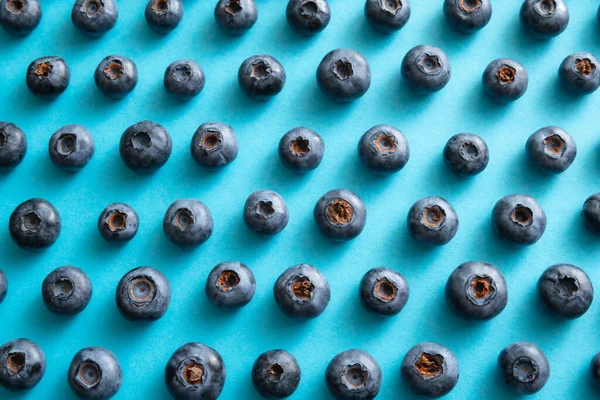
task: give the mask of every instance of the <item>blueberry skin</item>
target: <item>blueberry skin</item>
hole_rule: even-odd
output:
[[[436,246],[441,246],[446,244],[452,240],[458,231],[459,225],[459,219],[453,207],[443,198],[436,196],[430,196],[417,201],[413,205],[409,211],[407,219],[407,224],[411,237],[421,243]]]
[[[117,202],[118,203],[112,203],[105,207],[99,217],[97,225],[100,235],[109,242],[118,244],[127,242],[134,238],[137,233],[139,226],[139,217],[136,211],[130,206],[126,204]]]
[[[600,86],[600,61],[592,54],[588,52],[580,52],[569,55],[564,59],[559,68],[559,76],[565,87],[578,94],[590,94],[597,90]]]
[[[312,266],[307,264],[300,264],[289,268],[280,275],[274,286],[274,293],[275,299],[281,310],[290,317],[301,318],[316,318],[324,312],[330,301],[330,285],[325,277],[319,270]]]
[[[410,149],[408,141],[402,132],[393,126],[385,124],[381,124],[373,127],[363,134],[358,144],[358,154],[361,161],[366,167],[377,173],[384,175],[391,174],[400,171],[406,164],[410,157]]]
[[[516,100],[523,96],[527,90],[528,86],[528,74],[523,65],[511,59],[505,58],[501,58],[493,61],[487,66],[483,74],[482,79],[483,87],[486,94],[492,99],[500,103],[508,103]]]
[[[210,211],[206,205],[199,201],[192,199],[180,199],[171,204],[165,214],[163,221],[163,230],[167,238],[173,243],[183,248],[191,248],[199,246],[208,240],[212,234],[213,230],[213,220]]]
[[[187,59],[176,61],[170,64],[165,71],[163,82],[166,92],[174,98],[178,100],[190,100],[197,96],[203,89],[205,85],[205,75],[199,64],[193,60]]]
[[[290,0],[287,5],[286,12],[286,18],[289,25],[295,32],[305,36],[311,36],[324,30],[330,22],[331,16],[329,5],[326,0]]]
[[[590,229],[596,234],[600,234],[600,193],[596,193],[587,198],[584,204],[583,211],[582,215],[583,215],[586,222]]]
[[[191,154],[196,163],[201,166],[213,170],[220,169],[228,165],[236,159],[239,148],[238,138],[231,126],[220,122],[211,122],[200,125],[195,132],[191,142]]]
[[[62,227],[61,218],[56,208],[46,200],[39,198],[34,198],[24,202],[17,206],[11,215],[9,221],[9,229],[12,239],[19,247],[29,250],[40,250],[48,247],[55,243],[61,232]]]
[[[450,275],[445,287],[445,297],[448,304],[453,311],[464,319],[471,320],[487,321],[495,317],[503,311],[507,304],[508,296],[506,282],[502,273],[492,264],[476,261],[470,261],[462,264]]]
[[[49,311],[56,314],[73,315],[80,313],[86,308],[90,301],[93,293],[91,281],[86,273],[77,267],[69,266],[65,266],[56,269],[47,275],[42,284],[42,297],[45,304]]]
[[[184,15],[184,8],[181,0],[149,0],[146,6],[144,15],[148,26],[154,31],[160,34],[165,34],[174,30],[180,23]]]
[[[13,123],[0,121],[0,172],[7,172],[17,167],[21,163],[27,152],[27,140],[25,135],[21,129]]]
[[[74,25],[81,33],[94,38],[102,36],[114,27],[118,18],[118,8],[115,0],[77,0],[73,6],[71,14],[71,20]]]
[[[547,39],[560,35],[567,27],[569,22],[569,12],[566,3],[562,0],[525,0],[520,11],[520,19],[523,26],[528,33],[533,37],[540,40]]]
[[[119,99],[123,98],[133,91],[137,84],[138,78],[138,71],[134,62],[127,57],[115,55],[109,55],[102,60],[97,67],[94,73],[94,78],[97,88],[106,96],[112,99]]]
[[[181,400],[215,400],[220,396],[226,380],[226,368],[222,358],[218,352],[211,348],[200,343],[191,342],[179,347],[170,358],[165,369],[165,380],[168,391],[174,399]]]
[[[8,289],[8,282],[6,276],[2,270],[0,270],[0,304],[3,302],[6,297]]]
[[[580,317],[588,310],[592,303],[594,295],[594,289],[589,277],[583,270],[575,266],[567,264],[557,264],[546,269],[539,279],[537,286],[538,293],[543,303],[551,310],[569,319],[575,319]]]
[[[325,145],[323,139],[317,132],[305,127],[298,127],[289,131],[281,138],[278,148],[278,154],[280,159],[284,166],[291,170],[300,174],[305,174],[317,168],[322,161],[325,150]]]
[[[77,172],[87,165],[93,156],[95,151],[95,146],[93,138],[91,134],[83,125],[71,124],[61,128],[52,135],[49,142],[49,152],[50,158],[53,164],[60,169],[67,172]]]
[[[596,382],[600,383],[600,353],[597,353],[592,359],[590,365],[591,371],[594,378]]]
[[[248,97],[262,101],[270,99],[280,93],[283,89],[286,82],[286,73],[282,64],[270,55],[256,55],[248,58],[242,63],[238,71],[238,82],[241,89]]]
[[[227,33],[231,35],[241,35],[252,28],[258,19],[258,9],[255,0],[219,0],[215,8],[214,13],[215,19],[219,26]]]
[[[367,211],[363,202],[357,195],[350,191],[345,189],[336,189],[328,192],[321,197],[316,204],[314,210],[314,219],[319,229],[323,235],[335,241],[342,242],[351,240],[359,236],[363,230],[367,220]]]
[[[360,286],[360,292],[362,304],[368,311],[387,316],[397,315],[405,306],[409,298],[410,293],[408,284],[404,276],[399,272],[383,267],[370,269],[363,277]]]
[[[172,143],[171,138],[167,130],[161,125],[152,121],[147,120],[135,124],[126,129],[121,137],[120,146],[120,154],[123,161],[127,167],[134,171],[146,173],[151,173],[162,167],[168,160],[171,154],[172,148]]]
[[[381,387],[382,375],[381,369],[377,361],[368,353],[359,349],[352,349],[343,352],[335,356],[328,365],[325,375],[326,382],[330,392],[337,399],[359,400],[374,399],[378,394]]]
[[[369,89],[371,82],[371,72],[369,63],[363,55],[356,51],[351,49],[340,48],[332,51],[325,55],[318,67],[316,76],[318,85],[322,92],[334,100],[341,102],[351,102],[363,96]]]
[[[504,197],[497,202],[492,211],[492,220],[493,228],[498,237],[514,245],[519,246],[531,245],[537,242],[546,230],[546,215],[539,203],[532,196],[521,194],[512,194]]]
[[[25,36],[32,32],[39,24],[42,17],[42,8],[39,0],[22,0],[18,1],[12,0],[0,0],[0,26],[9,33],[18,36]]]
[[[291,396],[296,390],[299,385],[301,378],[301,369],[295,357],[287,351],[279,349],[265,352],[258,357],[252,367],[252,381],[255,389],[261,397],[268,399],[281,399]]]
[[[28,339],[21,338],[10,341],[0,346],[0,386],[10,391],[20,391],[32,389],[41,381],[46,371],[46,358],[44,353],[40,347],[34,342]]]
[[[507,384],[513,387],[516,393],[521,394],[534,394],[541,390],[549,378],[550,374],[550,366],[546,357],[540,348],[532,343],[521,341],[512,344],[503,349],[498,358],[498,365]]]
[[[69,367],[67,379],[70,387],[74,394],[81,399],[98,400],[107,400],[113,397],[119,390],[122,384],[123,374],[120,364],[115,354],[111,351],[105,348],[99,347],[86,347],[75,354]],[[82,377],[86,374],[85,378]]]
[[[413,48],[407,53],[403,59],[401,67],[401,73],[404,80],[413,91],[419,94],[428,94],[436,92],[444,88],[449,81],[451,76],[451,68],[449,60],[444,51],[436,47],[427,45],[420,45]]]
[[[214,267],[210,273],[206,282],[205,291],[207,298],[213,302],[216,306],[226,308],[240,308],[246,305],[253,299],[256,288],[256,283],[255,278],[251,270],[244,264],[240,262],[223,262]]]
[[[403,360],[401,367],[401,375],[409,385],[410,389],[416,394],[432,398],[436,398],[441,397],[447,394],[456,386],[459,376],[458,362],[452,351],[445,347],[439,344],[430,342],[425,342],[414,346],[408,351]]]
[[[411,8],[408,0],[394,0],[390,1],[382,0],[366,0],[364,9],[365,17],[370,26],[377,31],[384,34],[389,34],[398,31],[404,27],[408,21],[411,15]]]
[[[561,128],[554,126],[549,126],[540,129],[532,134],[529,138],[526,144],[526,151],[533,165],[539,170],[547,174],[559,174],[567,170],[575,159],[577,154],[577,148],[575,143],[571,136]]]
[[[70,70],[65,60],[60,57],[50,56],[46,56],[35,59],[28,67],[26,75],[26,83],[28,88],[32,94],[40,98],[48,100],[56,99],[60,95],[66,90],[70,82]]]
[[[245,202],[243,214],[245,224],[250,230],[263,236],[269,237],[278,234],[287,226],[289,219],[289,211],[285,201],[282,196],[273,191],[267,190],[260,190],[252,193]]]
[[[482,172],[487,166],[489,162],[489,150],[487,145],[483,139],[476,135],[468,133],[461,133],[451,137],[446,144],[443,153],[444,162],[448,169],[456,175],[462,177],[474,176]]]
[[[160,319],[166,312],[171,300],[171,286],[166,276],[156,269],[151,267],[139,267],[130,271],[122,277],[118,284],[116,291],[116,299],[118,310],[124,318],[130,321],[152,321]]]
[[[465,33],[473,33],[481,29],[487,25],[491,19],[492,15],[492,9],[491,0],[476,0],[471,2],[471,4],[467,3],[463,0],[445,0],[443,10],[447,22],[456,29]]]

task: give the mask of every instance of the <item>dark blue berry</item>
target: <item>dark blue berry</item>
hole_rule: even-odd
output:
[[[253,299],[256,288],[256,283],[255,278],[251,270],[244,264],[240,262],[223,262],[214,267],[207,278],[205,289],[206,296],[218,307],[231,308],[239,308],[245,306]]]
[[[403,28],[409,20],[411,14],[411,10],[409,0],[366,0],[364,12],[365,14],[365,18],[372,28],[381,33],[387,34],[395,32]]]
[[[587,224],[594,233],[600,234],[600,193],[596,193],[587,198],[584,204],[583,211],[583,215],[585,220]]]
[[[458,176],[464,177],[476,175],[480,173],[487,167],[489,160],[489,153],[488,146],[482,138],[476,135],[468,133],[461,133],[450,138],[445,146],[443,154],[444,161],[449,170]]]
[[[365,400],[374,399],[378,394],[380,390],[382,381],[382,371],[377,361],[368,353],[359,349],[351,349],[338,354],[330,362],[327,367],[325,376],[327,385],[332,395],[337,399],[360,400]]]
[[[47,308],[53,313],[58,314],[74,315],[80,313],[86,308],[90,301],[93,293],[91,281],[85,272],[76,267],[70,266],[66,266],[55,269],[45,277],[42,286],[42,298]]]
[[[213,220],[209,208],[201,202],[193,199],[180,199],[171,204],[165,214],[163,221],[163,230],[168,239],[175,244],[183,248],[191,248],[199,246],[208,240],[212,234],[213,230]]]
[[[264,236],[272,236],[278,234],[287,226],[289,219],[289,212],[285,201],[281,195],[273,191],[267,190],[260,190],[251,194],[245,202],[243,214],[245,223],[250,230]]]
[[[351,102],[363,96],[369,89],[371,82],[371,72],[369,64],[365,57],[357,51],[350,49],[340,48],[327,53],[320,63],[317,70],[317,83],[322,92],[329,96],[334,100],[342,102]]]
[[[597,353],[592,359],[590,365],[591,372],[593,377],[596,382],[600,383],[600,353]]]
[[[149,27],[157,33],[164,34],[174,30],[178,26],[182,19],[184,14],[184,8],[181,0],[149,0],[145,9],[145,18]]]
[[[289,268],[280,275],[275,284],[274,289],[274,295],[277,303],[283,312],[290,317],[310,318],[314,318],[322,314],[328,305],[330,300],[330,286],[326,278],[319,270],[312,266],[307,264],[301,264]]]
[[[284,67],[274,57],[267,55],[257,55],[248,58],[242,63],[238,71],[238,82],[241,89],[245,94],[251,98],[258,100],[267,100],[279,94],[283,89],[286,82],[286,73]]]
[[[536,168],[545,173],[550,174],[558,174],[566,171],[575,159],[577,154],[577,148],[575,143],[571,136],[561,128],[554,126],[549,126],[540,129],[532,134],[527,141],[526,146],[526,150],[530,160]]]
[[[14,35],[24,36],[32,32],[39,24],[42,17],[42,9],[39,0],[0,0],[0,26],[8,32]]]
[[[94,76],[95,83],[98,89],[106,96],[113,99],[119,99],[124,97],[134,90],[138,80],[138,71],[134,62],[126,57],[115,55],[109,55],[100,62],[95,71]]]
[[[225,167],[235,160],[237,156],[239,147],[237,136],[234,131],[229,125],[219,122],[209,122],[201,125],[195,132],[191,142],[191,155],[198,165],[211,169],[219,169]]]
[[[588,275],[581,269],[575,266],[567,264],[557,264],[546,269],[539,279],[537,286],[538,293],[543,303],[551,310],[567,318],[573,319],[581,317],[588,310],[592,303],[594,295],[594,291],[592,283]]]
[[[288,24],[293,30],[302,35],[309,36],[313,35],[325,29],[329,23],[331,18],[331,14],[327,0],[289,0],[286,10],[286,16]]]
[[[66,90],[70,82],[70,70],[64,59],[60,57],[50,56],[46,56],[34,60],[28,67],[26,75],[26,84],[31,93],[38,97],[51,100],[56,98]]]
[[[251,29],[258,19],[258,11],[255,0],[219,0],[214,11],[215,20],[222,29],[229,34],[234,35],[240,35]]]
[[[271,350],[260,355],[255,362],[252,368],[252,381],[255,389],[263,398],[272,399],[289,397],[293,394],[299,385],[301,378],[301,372],[300,367],[295,357],[285,350]]]
[[[401,67],[402,77],[410,88],[417,93],[422,94],[429,94],[440,90],[446,86],[450,79],[451,75],[451,66],[445,52],[436,47],[427,45],[420,45],[413,48],[407,53],[403,59]]]
[[[91,134],[85,127],[75,124],[70,124],[61,128],[52,135],[49,142],[49,152],[52,163],[57,167],[67,172],[77,172],[87,165],[93,156],[95,151],[95,146],[93,138]]]
[[[559,75],[565,87],[578,94],[589,94],[597,90],[600,86],[600,62],[595,56],[588,52],[579,52],[570,55],[565,58],[561,64],[559,70]]]
[[[36,250],[46,248],[55,243],[61,232],[62,227],[61,218],[55,207],[46,200],[39,198],[33,198],[18,205],[11,215],[9,222],[9,230],[12,238],[19,247],[31,250]]]
[[[531,245],[537,242],[546,230],[546,215],[539,203],[532,196],[521,194],[515,194],[506,196],[499,200],[493,208],[492,217],[493,228],[499,238],[517,246]]]
[[[46,358],[44,353],[40,347],[32,341],[27,339],[15,339],[0,346],[0,386],[11,391],[20,391],[32,389],[39,383],[45,374],[46,370]]]
[[[399,272],[383,267],[370,269],[362,278],[360,286],[360,290],[361,300],[366,309],[372,312],[387,316],[396,315],[404,308],[409,298],[409,286],[404,276]]]
[[[367,211],[363,202],[357,195],[350,191],[345,189],[336,189],[328,192],[319,199],[314,208],[314,219],[319,229],[323,235],[333,240],[342,242],[354,239],[363,231],[367,218]]]
[[[401,374],[408,384],[410,388],[415,394],[432,398],[442,397],[447,394],[455,387],[458,382],[459,374],[458,362],[452,351],[445,347],[436,343],[426,342],[414,346],[408,351],[403,360],[401,367]]]
[[[491,19],[492,15],[492,9],[491,0],[445,0],[443,9],[446,20],[452,26],[458,30],[467,33],[472,33],[481,29],[487,25]]]
[[[536,39],[549,39],[559,35],[567,28],[569,21],[569,12],[566,3],[562,0],[525,0],[520,11],[520,16],[521,22],[527,32]]]
[[[113,397],[119,390],[122,384],[123,374],[120,364],[115,354],[110,350],[100,347],[87,347],[77,352],[72,360],[68,372],[68,382],[71,389],[80,399],[99,400],[107,400]]]
[[[534,394],[541,390],[549,378],[550,374],[550,366],[546,357],[540,348],[532,343],[520,341],[512,344],[503,349],[498,358],[498,364],[506,383],[511,386],[518,394]]]
[[[171,154],[172,148],[172,143],[171,138],[167,130],[160,124],[150,121],[142,121],[131,126],[125,130],[121,138],[120,145],[120,154],[123,161],[127,167],[134,171],[149,173],[161,168],[168,160]]]
[[[317,168],[322,161],[325,150],[325,146],[322,138],[317,132],[305,127],[297,127],[286,133],[280,140],[278,150],[279,157],[284,166],[297,173],[304,174]]]
[[[133,208],[126,204],[122,203],[112,203],[105,208],[100,215],[97,223],[99,232],[103,238],[110,242],[117,243],[124,243],[134,238],[137,233],[139,225],[139,218],[137,213]]]
[[[514,101],[523,96],[527,90],[528,86],[528,74],[526,69],[519,63],[511,59],[505,58],[493,60],[486,68],[482,77],[482,81],[485,93],[494,100],[500,103],[506,103]]]
[[[27,140],[22,130],[13,123],[0,121],[0,171],[4,172],[12,170],[20,164],[25,156],[27,151]]]
[[[407,221],[409,232],[412,238],[422,243],[437,246],[441,246],[446,244],[452,240],[458,231],[459,221],[457,214],[451,205],[443,198],[436,196],[430,196],[417,201],[413,205],[410,209],[408,214]]]
[[[179,60],[172,63],[168,66],[165,72],[163,81],[166,92],[173,97],[179,100],[189,100],[197,96],[203,89],[205,85],[205,76],[203,71],[198,63],[192,60],[187,59],[185,60]]]
[[[3,302],[6,297],[8,289],[8,282],[6,276],[2,270],[0,270],[0,304]]]
[[[410,148],[407,139],[401,131],[390,125],[382,124],[373,127],[363,134],[358,144],[358,154],[360,159],[364,165],[376,173],[387,174],[398,172],[405,166],[409,159],[410,155]]]
[[[151,267],[139,267],[130,271],[122,277],[118,284],[116,292],[116,299],[118,310],[125,319],[132,321],[136,321],[140,320],[151,321],[160,319],[166,312],[171,300],[171,286],[166,276],[156,269]]]
[[[98,37],[103,35],[113,28],[117,21],[118,17],[118,8],[115,0],[77,0],[74,4],[72,9],[71,16],[72,21],[75,27],[84,34],[91,37]]]

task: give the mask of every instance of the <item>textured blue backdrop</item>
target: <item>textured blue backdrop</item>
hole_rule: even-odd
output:
[[[503,347],[516,340],[534,341],[545,351],[553,368],[548,385],[534,398],[589,398],[599,394],[588,374],[588,362],[600,348],[598,333],[600,300],[578,321],[565,321],[544,311],[534,290],[539,274],[552,263],[569,262],[584,268],[600,290],[600,239],[587,232],[579,215],[584,199],[600,189],[599,93],[581,99],[568,96],[558,87],[557,68],[565,55],[582,50],[600,53],[600,31],[596,17],[597,0],[570,1],[571,23],[563,36],[542,43],[525,36],[518,19],[519,0],[494,1],[493,21],[480,33],[468,37],[453,32],[443,20],[441,1],[412,1],[413,14],[405,29],[387,38],[371,31],[363,18],[363,0],[331,1],[332,21],[327,29],[313,38],[300,38],[286,25],[284,0],[259,0],[260,17],[254,28],[241,38],[229,38],[218,29],[213,18],[214,0],[185,0],[185,19],[177,30],[164,37],[150,31],[143,18],[144,1],[119,1],[120,15],[116,27],[103,38],[93,41],[77,33],[70,20],[71,1],[45,0],[42,24],[27,38],[15,38],[0,31],[1,119],[15,122],[26,132],[30,149],[22,165],[12,173],[0,175],[0,266],[9,278],[9,295],[0,308],[0,343],[23,336],[38,341],[48,357],[47,375],[35,389],[20,397],[0,389],[1,399],[73,398],[65,377],[72,356],[85,345],[107,346],[117,354],[124,370],[124,383],[116,398],[169,398],[163,382],[164,363],[178,346],[191,340],[206,343],[221,352],[229,371],[222,399],[257,398],[250,381],[251,364],[262,351],[285,347],[298,358],[304,376],[294,398],[329,398],[323,375],[328,362],[337,352],[356,347],[369,351],[381,364],[384,376],[380,399],[412,397],[398,374],[405,351],[420,341],[437,341],[455,351],[460,365],[460,381],[448,398],[484,397],[492,400],[510,397],[496,369],[496,357]],[[455,267],[471,258],[494,263],[505,273],[510,300],[503,314],[484,324],[464,323],[448,310],[442,293],[446,279]],[[138,265],[152,265],[166,274],[173,285],[172,303],[165,317],[152,324],[128,323],[118,313],[113,295],[120,276]],[[283,269],[300,262],[315,264],[329,279],[333,298],[325,313],[313,321],[287,319],[275,305],[271,287]],[[548,230],[535,247],[516,249],[505,246],[491,233],[490,214],[494,203],[505,194],[525,192],[537,197],[548,215]],[[371,64],[373,77],[370,91],[354,104],[333,104],[320,93],[315,82],[316,67],[327,51],[346,46],[363,52]],[[359,193],[369,209],[365,232],[351,243],[337,244],[321,237],[312,219],[312,208],[322,193],[341,186]],[[31,197],[45,197],[57,207],[63,219],[63,232],[57,244],[41,254],[22,251],[11,241],[7,228],[9,215],[17,204]],[[173,137],[173,154],[167,165],[151,177],[134,174],[121,163],[118,151],[120,134],[131,124],[148,118],[163,124]],[[379,122],[398,126],[410,141],[412,156],[404,171],[388,178],[375,177],[363,168],[356,155],[356,143],[363,132]],[[442,195],[453,204],[460,218],[460,228],[454,240],[444,248],[430,249],[416,245],[409,237],[404,222],[411,203],[426,195]],[[88,309],[74,318],[62,318],[48,313],[39,294],[43,277],[53,269],[66,263],[78,266],[90,275],[95,292]],[[214,215],[215,233],[207,243],[195,251],[183,251],[170,244],[162,234],[162,216],[171,202],[186,196],[205,201]],[[358,284],[365,271],[380,264],[398,269],[407,277],[412,293],[405,310],[396,318],[380,319],[366,313],[359,304]],[[447,52],[454,70],[449,85],[438,94],[426,97],[414,96],[400,80],[400,60],[411,47],[423,43],[437,45]],[[241,260],[251,267],[258,281],[255,299],[240,312],[223,312],[213,307],[204,296],[204,281],[212,267],[223,260]],[[555,123],[574,135],[580,152],[573,166],[560,177],[543,177],[526,164],[524,142],[534,130]],[[221,172],[209,173],[195,165],[188,152],[193,131],[205,121],[223,121],[235,127],[241,146],[237,161]],[[288,78],[285,90],[271,102],[261,103],[244,98],[237,85],[237,69],[246,56],[270,53],[286,66]],[[94,135],[97,149],[94,159],[80,174],[68,175],[52,166],[47,151],[48,139],[55,130],[68,123],[83,123]],[[291,213],[289,226],[277,237],[266,241],[246,231],[241,211],[246,197],[256,189],[272,189],[284,195]],[[327,146],[324,161],[315,173],[299,177],[284,169],[277,158],[277,142],[286,131],[303,124],[321,133]],[[529,92],[514,105],[497,106],[482,95],[480,77],[489,60],[511,56],[526,65],[530,75]],[[457,179],[444,168],[441,152],[449,136],[464,131],[482,135],[492,152],[488,169],[473,179]],[[28,92],[24,80],[26,67],[35,57],[59,54],[71,65],[71,86],[57,101],[39,101]],[[109,101],[94,86],[93,69],[110,52],[129,56],[138,64],[139,84],[135,91],[123,101]],[[201,64],[208,78],[203,94],[189,103],[172,102],[163,91],[162,78],[166,65],[179,58],[193,58]],[[96,230],[96,220],[103,207],[114,200],[131,204],[142,219],[138,236],[123,248],[104,243]]]

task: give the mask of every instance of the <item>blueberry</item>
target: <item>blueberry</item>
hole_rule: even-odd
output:
[[[68,372],[68,382],[71,389],[80,399],[101,400],[106,400],[112,398],[119,390],[122,384],[123,374],[121,367],[117,358],[114,353],[107,349],[100,347],[87,347],[77,352],[70,364]]]
[[[501,371],[507,384],[512,386],[515,391],[520,394],[533,394],[541,390],[546,383],[550,375],[550,366],[546,357],[540,348],[532,343],[521,341],[512,344],[503,349],[498,358],[498,364]]]
[[[0,0],[0,26],[8,32],[14,35],[18,35],[22,36],[27,35],[33,31],[39,24],[42,16],[42,9],[39,0]]]
[[[364,12],[365,12],[365,18],[372,28],[381,33],[387,34],[395,32],[399,30],[405,26],[409,19],[411,14],[411,8],[408,0],[366,0]]]
[[[109,55],[102,60],[96,68],[94,75],[95,84],[100,91],[106,96],[112,99],[120,99],[132,92],[137,84],[138,78],[138,71],[134,62],[130,59],[126,57],[115,55]]]
[[[445,347],[439,344],[430,342],[425,342],[414,346],[408,351],[403,360],[401,367],[401,374],[408,384],[411,390],[416,394],[432,398],[442,397],[447,394],[456,386],[459,376],[458,362],[452,351]]]
[[[213,231],[213,220],[210,211],[206,205],[199,201],[191,199],[183,199],[173,202],[166,212],[163,221],[163,230],[168,239],[178,246],[185,248],[191,248],[201,245],[209,239]]]
[[[564,59],[559,68],[559,76],[566,87],[576,93],[581,94],[589,94],[597,90],[600,86],[600,61],[592,54],[588,52],[579,52],[569,55]]]
[[[559,35],[567,28],[569,21],[569,12],[566,3],[562,0],[525,0],[520,11],[520,20],[526,31],[533,37],[539,39],[549,39]]]
[[[508,103],[516,100],[523,96],[527,90],[528,86],[528,74],[523,65],[511,59],[505,58],[501,58],[493,61],[487,66],[483,74],[482,79],[484,90],[487,95],[494,100],[500,103]]]
[[[286,82],[286,73],[284,67],[274,58],[268,55],[258,55],[247,58],[241,65],[238,72],[238,82],[241,89],[245,94],[251,98],[258,100],[267,100],[275,96],[282,91]]]
[[[226,368],[222,358],[218,352],[211,348],[200,343],[191,342],[179,347],[170,358],[166,366],[165,373],[165,378],[167,389],[173,398],[179,400],[216,400],[220,395],[224,386],[226,378]]]
[[[590,229],[596,234],[600,234],[600,193],[596,193],[587,198],[584,204],[583,211],[583,215],[586,222]]]
[[[391,174],[399,171],[405,166],[409,159],[410,155],[410,148],[407,139],[400,130],[390,125],[381,124],[373,127],[363,134],[358,144],[358,154],[360,159],[364,165],[373,171],[382,174]]]
[[[151,267],[139,267],[130,271],[121,278],[117,287],[116,294],[116,300],[118,309],[122,316],[128,320],[133,321],[144,320],[151,321],[160,319],[166,312],[171,300],[171,286],[166,276],[156,269]]]
[[[95,146],[93,138],[89,131],[85,127],[75,124],[70,124],[61,128],[52,135],[49,142],[49,152],[52,163],[57,167],[67,172],[76,172],[82,169],[90,161],[94,154],[95,150]]]
[[[269,399],[284,398],[291,396],[298,388],[301,378],[301,372],[300,367],[295,357],[285,350],[271,350],[260,355],[256,360],[252,368],[252,380],[255,390],[259,393],[261,397]]]
[[[15,339],[0,346],[0,385],[6,389],[12,391],[18,391],[31,389],[37,385],[43,377],[46,371],[46,358],[41,348],[35,343],[28,339]]]
[[[244,264],[240,262],[223,262],[214,267],[207,278],[205,289],[206,295],[216,306],[227,308],[239,308],[245,306],[253,299],[256,288],[255,278],[251,270]]]
[[[256,22],[258,17],[258,11],[255,0],[219,0],[215,8],[214,15],[219,26],[227,33],[233,35],[241,35],[252,28]]]
[[[237,157],[239,145],[237,136],[234,131],[229,125],[219,122],[211,122],[200,125],[195,132],[191,142],[191,155],[198,165],[211,169],[220,169],[230,164]]]
[[[590,366],[592,374],[596,382],[600,383],[600,353],[597,353],[593,358],[591,361]]]
[[[149,173],[161,168],[168,160],[171,154],[172,148],[172,143],[171,138],[167,130],[160,124],[147,120],[135,124],[126,129],[121,137],[120,146],[120,154],[123,161],[127,167],[134,171]]]
[[[443,9],[445,17],[448,23],[456,29],[465,33],[472,33],[481,29],[487,25],[491,19],[492,15],[492,9],[491,0],[445,0]]]
[[[118,18],[118,8],[115,0],[77,0],[73,6],[71,14],[71,19],[75,27],[84,34],[91,37],[99,37],[105,34],[115,26]]]
[[[420,45],[411,49],[405,56],[402,61],[401,70],[402,77],[413,91],[420,94],[429,94],[440,90],[446,86],[450,79],[451,75],[451,68],[449,60],[444,51],[436,47],[427,45]]]
[[[8,289],[8,282],[6,276],[2,270],[0,270],[0,304],[3,302],[6,297]]]
[[[31,93],[40,98],[52,100],[56,98],[66,90],[70,82],[70,70],[64,59],[60,57],[50,56],[46,56],[35,59],[28,67],[26,75],[26,84]]]
[[[566,171],[575,159],[577,154],[577,148],[575,143],[571,136],[561,128],[554,126],[549,126],[540,129],[532,134],[527,141],[526,146],[526,150],[529,157],[534,166],[541,171],[548,174],[558,174]]]
[[[445,296],[449,306],[460,316],[468,320],[479,320],[484,321],[492,319],[503,311],[507,304],[508,298],[506,282],[503,275],[494,265],[483,262],[470,261],[462,264],[450,275],[445,288]]]
[[[39,198],[33,198],[18,205],[11,215],[9,222],[9,230],[12,238],[19,247],[26,249],[33,250],[46,248],[55,243],[61,232],[62,227],[61,218],[55,207],[46,200]]]
[[[575,266],[567,264],[557,264],[546,269],[539,279],[537,286],[538,293],[543,303],[551,310],[567,318],[573,319],[578,318],[584,314],[590,307],[594,296],[594,289],[589,277],[583,270]]]
[[[307,264],[300,264],[289,268],[280,275],[275,284],[274,289],[274,295],[277,303],[283,312],[290,317],[315,318],[324,312],[330,300],[330,286],[326,278],[319,270],[312,266]]]
[[[351,240],[357,237],[363,231],[367,218],[367,211],[363,202],[357,195],[350,191],[345,189],[336,189],[328,192],[321,197],[316,204],[314,210],[314,219],[319,229],[323,235],[335,241],[343,242]]]
[[[286,16],[289,26],[298,33],[305,36],[311,36],[325,29],[329,23],[331,18],[331,14],[327,0],[289,0],[286,10]]]
[[[27,140],[22,130],[13,123],[0,121],[0,171],[4,172],[12,170],[20,164],[25,156],[27,151]]]
[[[252,231],[265,236],[272,236],[278,234],[287,226],[289,219],[289,212],[285,200],[276,192],[268,190],[260,190],[251,194],[245,202],[243,215],[246,226]]]
[[[461,133],[451,137],[446,144],[443,153],[444,161],[449,170],[458,176],[464,177],[476,175],[480,173],[487,167],[489,160],[489,153],[488,146],[482,138],[476,135],[468,133]]]
[[[178,26],[182,19],[184,14],[184,8],[181,0],[149,0],[145,9],[145,18],[147,23],[151,29],[158,33],[163,34],[173,31]]]
[[[413,205],[410,209],[408,214],[407,221],[409,232],[412,238],[422,243],[437,246],[445,245],[453,239],[457,232],[459,225],[459,219],[453,207],[443,198],[436,196],[430,196],[417,201]]]
[[[69,266],[65,266],[56,269],[46,276],[42,284],[42,298],[48,310],[56,314],[74,315],[80,313],[86,308],[90,301],[92,296],[92,285],[90,280],[86,273],[77,267]]]
[[[297,127],[287,132],[280,140],[278,149],[278,153],[283,165],[291,170],[301,174],[305,174],[319,166],[323,158],[325,150],[325,146],[322,138],[317,132],[305,127]]]
[[[383,267],[370,269],[362,278],[360,288],[360,292],[362,303],[368,311],[387,316],[396,315],[404,308],[409,298],[409,286],[404,276],[399,272]]]
[[[382,381],[382,371],[377,361],[368,353],[359,349],[351,349],[338,354],[330,362],[327,367],[325,376],[327,385],[332,395],[337,399],[359,400],[374,399],[378,394],[380,390]]]
[[[369,89],[371,82],[371,72],[369,64],[365,57],[356,50],[340,48],[332,51],[325,55],[318,67],[317,72],[317,83],[322,92],[330,97],[334,100],[342,102],[351,102],[363,96]]]
[[[187,59],[176,61],[170,64],[167,68],[164,75],[164,85],[166,92],[174,98],[180,100],[190,100],[202,92],[205,85],[205,75],[199,64],[193,60]]]
[[[534,198],[528,195],[520,194],[512,194],[504,197],[497,202],[493,209],[492,216],[493,229],[500,238],[510,243],[518,246],[531,245],[537,242],[543,234],[546,228],[546,216],[542,208]]]
[[[122,203],[111,203],[102,212],[99,217],[97,225],[101,236],[107,241],[115,243],[124,243],[134,238],[137,233],[139,225],[139,218],[137,213],[133,208],[126,204]]]

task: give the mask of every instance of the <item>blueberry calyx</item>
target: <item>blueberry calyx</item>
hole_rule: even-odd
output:
[[[413,367],[416,371],[423,379],[427,381],[432,380],[443,374],[443,365],[444,357],[439,354],[432,354],[424,352],[421,355],[414,364]]]

